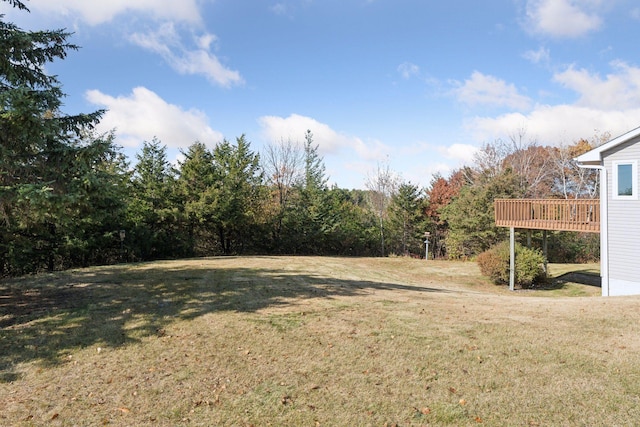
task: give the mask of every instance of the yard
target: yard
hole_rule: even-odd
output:
[[[640,297],[598,297],[600,288],[570,282],[571,274],[549,289],[512,292],[486,282],[474,263],[430,261],[402,258],[226,257],[100,267],[3,281],[0,286],[0,425],[142,425],[325,426],[492,425],[536,426],[555,425],[634,425],[640,417]],[[593,270],[594,266],[550,266],[554,275],[577,270]]]

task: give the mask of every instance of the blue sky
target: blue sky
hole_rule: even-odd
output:
[[[524,133],[526,139],[545,145],[563,145],[609,132],[613,137],[640,125],[640,6],[632,0],[420,0],[29,0],[30,14],[15,11],[2,2],[0,12],[25,29],[66,28],[75,33],[71,41],[82,48],[48,67],[48,71],[59,76],[66,94],[64,112],[71,113],[107,109],[100,130],[116,129],[117,141],[132,159],[144,141],[156,137],[168,146],[171,160],[196,140],[210,145],[245,134],[255,150],[287,140],[303,142],[306,129],[311,129],[326,164],[330,181],[343,188],[361,188],[378,163],[386,163],[405,180],[426,187],[435,172],[446,176],[454,169],[471,162],[475,151],[484,143]]]

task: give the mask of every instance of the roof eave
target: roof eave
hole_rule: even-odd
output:
[[[582,164],[597,165],[602,163],[601,151],[592,150],[588,152],[574,158],[577,163]]]
[[[602,162],[602,153],[612,149],[619,145],[631,140],[639,136],[640,136],[640,126],[607,142],[575,158],[574,160],[583,164],[597,164]]]

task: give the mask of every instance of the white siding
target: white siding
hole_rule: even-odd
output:
[[[617,279],[614,279],[609,282],[610,288],[609,296],[639,295],[640,295],[640,282],[635,281],[635,282],[621,280]]]
[[[617,161],[640,161],[640,138],[636,138],[626,143],[621,144],[613,149],[603,153],[603,160],[609,176],[607,193],[608,213],[608,233],[609,273],[610,283],[612,287],[611,294],[626,294],[625,289],[613,289],[617,283],[622,288],[631,287],[632,283],[640,285],[640,200],[617,200],[612,198],[613,184],[613,177],[612,162]],[[640,184],[636,175],[636,185]]]

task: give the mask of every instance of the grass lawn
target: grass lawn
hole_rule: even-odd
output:
[[[583,425],[590,426],[636,425],[640,417],[640,297],[598,297],[600,288],[570,281],[567,267],[551,265],[550,272],[560,280],[545,290],[509,292],[482,279],[475,263],[428,261],[403,258],[233,257],[172,261],[93,268],[0,282],[0,426],[144,425],[311,426],[511,425],[516,426]],[[594,266],[576,266],[576,270],[593,272]]]

